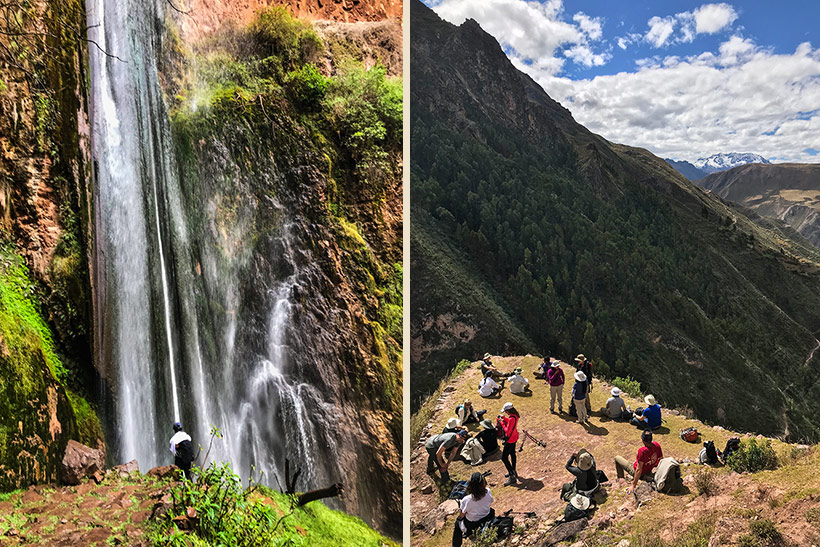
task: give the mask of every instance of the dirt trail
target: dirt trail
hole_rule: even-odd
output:
[[[640,445],[640,432],[632,425],[610,421],[600,411],[610,394],[611,386],[596,380],[593,387],[591,426],[581,426],[568,415],[549,414],[549,392],[543,380],[534,380],[533,373],[540,359],[529,357],[495,358],[496,365],[505,372],[521,365],[533,391],[527,396],[513,395],[506,388],[498,399],[483,399],[476,394],[480,373],[476,365],[465,371],[443,394],[422,441],[432,434],[440,433],[446,422],[453,414],[455,406],[468,397],[478,409],[487,409],[487,416],[494,421],[504,402],[511,400],[521,414],[519,431],[525,429],[547,445],[543,448],[528,440],[523,451],[516,451],[518,473],[522,480],[517,486],[503,487],[505,469],[498,452],[485,463],[474,468],[461,461],[452,463],[450,470],[453,480],[466,480],[473,471],[492,471],[487,481],[495,499],[493,506],[498,514],[510,509],[514,511],[535,511],[538,517],[529,521],[515,544],[526,545],[536,542],[553,521],[561,516],[565,504],[559,497],[561,486],[573,478],[564,467],[569,455],[581,448],[587,448],[595,458],[598,469],[602,469],[613,482],[608,488],[609,498],[599,509],[595,518],[613,516],[612,522],[630,520],[637,510],[632,497],[626,494],[628,483],[615,481],[614,455],[620,455],[632,462]],[[425,472],[427,455],[421,442],[412,448],[411,467],[411,520],[413,545],[448,545],[452,530],[452,516],[432,527],[433,517],[445,497],[441,496],[435,483]],[[661,445],[665,456],[672,456],[682,463],[686,483],[691,484],[695,472],[704,467],[694,463],[704,440],[713,440],[720,449],[732,434],[721,427],[712,427],[680,415],[675,411],[663,409],[664,425],[655,432],[655,438]],[[649,505],[660,507],[670,503],[670,512],[682,508],[683,512],[666,526],[664,533],[669,538],[711,508],[731,505],[734,498],[727,492],[750,487],[752,480],[724,470],[718,470],[718,479],[728,499],[719,496],[711,498],[708,504],[693,501],[703,499],[688,491],[681,497],[662,496]],[[700,443],[692,444],[679,439],[679,429],[695,425],[701,433]],[[574,368],[562,364],[567,381],[563,391],[564,411],[568,408]],[[625,402],[633,408],[643,405],[642,401],[625,396]],[[478,431],[475,424],[470,424],[470,432]],[[803,520],[802,533],[807,533]]]
[[[804,363],[804,366],[808,366],[809,363],[813,357],[817,349],[820,349],[820,340],[816,339],[815,340],[815,346],[813,347]]]

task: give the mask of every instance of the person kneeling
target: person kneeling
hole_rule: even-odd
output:
[[[491,506],[494,498],[487,486],[484,476],[480,472],[475,472],[471,476],[467,486],[467,495],[461,500],[459,516],[456,521],[452,541],[453,547],[460,547],[463,542],[463,538],[468,536],[484,524],[494,518],[494,511]]]

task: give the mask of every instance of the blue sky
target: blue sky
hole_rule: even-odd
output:
[[[513,64],[533,77],[555,99],[571,110],[578,121],[610,140],[646,148],[661,156],[692,161],[718,152],[754,152],[776,161],[820,162],[820,29],[820,2],[777,1],[711,2],[676,1],[488,0],[424,0],[443,18],[457,25],[471,17],[499,41]]]

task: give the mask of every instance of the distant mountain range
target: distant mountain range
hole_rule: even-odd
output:
[[[820,164],[764,164],[756,163],[741,166],[725,171],[711,174],[697,181],[697,185],[714,193],[722,198],[739,204],[750,209],[764,217],[780,220],[798,232],[816,246],[820,247]]]
[[[693,163],[666,158],[665,161],[675,168],[679,172],[690,180],[697,180],[709,174],[725,171],[743,165],[756,163],[763,164],[771,164],[767,159],[757,154],[751,153],[721,153],[712,155],[706,158],[700,158]]]

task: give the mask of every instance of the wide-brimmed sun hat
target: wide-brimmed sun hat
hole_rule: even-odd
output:
[[[560,364],[558,360],[555,360],[551,361],[550,365],[552,368],[556,368],[559,367]]]
[[[587,378],[585,374],[581,371],[577,371],[574,375],[574,377],[577,381],[584,382],[588,379]]]
[[[467,404],[471,404],[471,400],[468,398],[464,400],[464,404],[466,405]]]
[[[645,397],[644,400],[646,404],[651,406],[656,404],[656,401],[653,395],[650,394]]]
[[[578,354],[575,359],[575,361],[585,361],[585,356],[582,354]]]
[[[518,367],[514,369],[514,373],[517,374],[521,374],[522,372],[522,368],[520,367]]]
[[[572,497],[570,502],[574,508],[585,511],[589,508],[590,504],[590,499],[580,494],[576,494],[576,495]]]
[[[459,421],[457,418],[453,417],[448,420],[447,424],[447,428],[449,429],[453,429],[459,426]]]
[[[513,403],[509,402],[506,402],[502,407],[502,412],[505,412],[509,410],[514,408]]]
[[[489,419],[485,419],[480,422],[480,423],[483,428],[488,430],[493,429],[494,429],[494,425],[492,423]]]
[[[620,389],[616,387],[614,387],[611,391],[611,395],[614,397],[619,397],[621,393]]]
[[[483,357],[484,360],[490,359],[492,357],[491,354],[487,353],[485,353]]]
[[[589,470],[592,466],[593,462],[593,458],[588,452],[584,452],[578,456],[578,467],[583,471]]]

